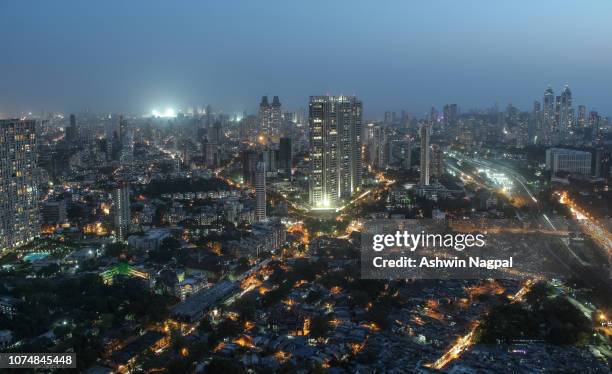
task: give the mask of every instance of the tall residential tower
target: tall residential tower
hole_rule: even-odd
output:
[[[36,132],[36,122],[31,120],[8,119],[10,120],[0,120],[0,252],[18,247],[31,241],[40,233],[40,222],[38,208],[38,186],[36,180],[37,153]]]
[[[430,126],[424,123],[420,130],[420,185],[429,185],[430,181],[430,169],[431,165],[430,154]]]
[[[342,199],[348,198],[354,193],[360,190],[362,181],[361,135],[362,125],[362,103],[356,96],[311,96],[309,104],[309,129],[311,172],[309,179],[309,200],[312,208],[332,209],[338,207]]]
[[[261,222],[266,220],[266,167],[264,162],[258,162],[256,167],[255,178],[255,184],[256,206],[255,217],[257,222]]]
[[[129,233],[131,221],[131,217],[129,193],[129,183],[121,182],[114,191],[113,199],[114,203],[114,220],[116,232],[116,236],[119,240],[124,241],[126,240]]]

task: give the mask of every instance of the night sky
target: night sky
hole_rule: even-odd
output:
[[[261,95],[279,95],[286,111],[306,106],[309,94],[356,94],[362,98],[367,117],[380,117],[385,110],[408,110],[420,117],[433,105],[439,107],[446,103],[458,103],[463,110],[499,104],[503,108],[510,102],[527,110],[535,99],[540,100],[548,83],[559,93],[565,83],[571,86],[575,103],[612,115],[612,1],[478,1],[472,0],[328,1],[195,1],[110,0],[98,1],[48,1],[0,0],[0,113],[13,114],[23,111],[77,111],[85,110],[141,113],[168,107],[181,108],[210,104],[228,113],[255,112]]]

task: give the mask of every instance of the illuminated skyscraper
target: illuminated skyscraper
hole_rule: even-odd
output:
[[[311,96],[309,104],[309,129],[311,172],[309,179],[309,197],[310,205],[314,208],[333,208],[339,205],[340,199],[347,198],[360,189],[362,180],[361,136],[362,122],[362,103],[356,96]]]
[[[14,248],[32,241],[40,232],[40,222],[38,208],[38,188],[35,176],[37,164],[36,124],[34,120],[25,120],[12,119],[8,120],[0,120],[0,252]]]
[[[258,162],[255,175],[255,183],[256,205],[256,209],[255,213],[257,222],[261,222],[266,220],[266,168],[264,162]]]
[[[131,216],[129,194],[129,184],[121,182],[114,191],[113,199],[114,201],[114,219],[116,234],[117,238],[122,241],[125,241],[129,232],[131,220]]]
[[[259,110],[259,130],[260,132],[268,135],[271,134],[271,130],[272,126],[271,121],[271,107],[268,101],[268,97],[263,95],[260,103]]]
[[[270,108],[270,113],[271,135],[276,139],[279,135],[283,120],[281,104],[278,96],[274,96]]]
[[[555,127],[555,96],[553,91],[550,85],[545,91],[544,95],[543,106],[543,117],[542,134],[544,138],[543,143],[547,145],[551,144],[551,135]]]
[[[572,94],[568,86],[566,85],[563,90],[560,97],[560,108],[559,112],[560,130],[565,133],[569,132],[573,128],[574,114],[572,106]]]
[[[430,129],[428,125],[424,123],[420,130],[420,185],[429,185],[430,181],[430,146],[429,148],[430,140]]]
[[[259,111],[260,131],[263,135],[278,139],[278,138],[283,120],[281,103],[278,96],[274,96],[271,105],[269,102],[267,96],[262,96]]]
[[[587,124],[587,111],[585,106],[583,105],[579,105],[578,108],[577,124],[579,128],[585,128]]]

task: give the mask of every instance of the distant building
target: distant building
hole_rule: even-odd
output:
[[[430,166],[431,168],[430,159],[430,130],[429,125],[424,124],[420,130],[420,184],[425,186],[429,185],[430,181]]]
[[[267,96],[263,96],[260,105],[259,111],[260,131],[263,135],[273,137],[278,137],[281,127],[283,119],[282,118],[282,110],[280,101],[278,96],[274,96],[271,105],[269,102]]]
[[[0,252],[20,246],[33,240],[40,232],[40,224],[38,198],[39,192],[36,178],[37,160],[37,137],[36,124],[34,120],[8,119],[10,120],[0,120]]]
[[[443,153],[442,149],[439,145],[435,144],[430,147],[431,156],[430,167],[430,173],[433,178],[437,180],[442,176],[444,170],[443,157]]]
[[[131,219],[129,192],[129,184],[123,182],[115,189],[113,198],[114,202],[114,220],[117,238],[122,241],[126,240],[130,229]]]
[[[281,105],[280,101],[278,96],[274,96],[272,101],[270,113],[271,129],[271,135],[276,138],[279,134],[283,120]]]
[[[266,220],[266,176],[265,163],[260,161],[257,165],[255,182],[256,198],[256,221],[261,222]]]
[[[259,107],[259,131],[263,133],[269,133],[271,130],[271,107],[268,100],[268,96],[262,96],[262,98]]]
[[[286,177],[291,177],[292,159],[292,143],[291,138],[287,137],[281,137],[279,143],[279,158],[278,162],[279,164],[279,168]]]
[[[255,176],[257,164],[260,160],[260,156],[258,152],[254,150],[245,150],[241,152],[242,173],[243,179],[243,183],[249,185],[253,186],[255,182]]]
[[[142,235],[133,235],[129,236],[128,241],[129,245],[135,249],[142,250],[148,252],[158,250],[164,239],[168,238],[170,235],[169,231],[165,229],[153,229]]]
[[[549,86],[545,91],[544,95],[543,104],[543,122],[542,129],[543,143],[549,146],[552,142],[553,133],[557,131],[557,127],[555,123],[555,97],[553,89]]]
[[[551,148],[546,150],[546,169],[549,170],[554,174],[560,171],[585,175],[591,175],[591,152],[560,148]]]
[[[610,173],[612,166],[611,160],[612,160],[611,154],[612,152],[608,149],[601,148],[596,150],[595,154],[594,163],[594,176],[606,179],[610,178]]]
[[[78,139],[78,129],[75,115],[71,114],[69,118],[69,125],[66,129],[65,134],[65,139],[67,143],[71,145],[75,145],[77,143]]]
[[[369,160],[370,164],[380,169],[385,169],[388,165],[390,161],[389,153],[389,145],[388,128],[384,125],[375,125],[368,129],[368,138],[367,145]]]
[[[58,199],[60,200],[47,201],[42,204],[41,211],[42,223],[49,224],[60,224],[66,222],[67,218],[66,200],[62,199]]]

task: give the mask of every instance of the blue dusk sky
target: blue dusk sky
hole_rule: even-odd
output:
[[[73,111],[150,112],[153,108],[184,107],[210,104],[228,113],[254,112],[262,94],[279,95],[286,111],[306,107],[309,94],[356,94],[363,100],[366,117],[377,118],[386,110],[406,110],[420,116],[431,107],[457,102],[463,110],[512,103],[526,110],[535,99],[540,100],[549,83],[557,94],[566,83],[572,88],[575,105],[582,104],[606,114],[612,114],[612,0],[488,1],[480,0],[297,1],[265,0],[259,1],[147,0],[49,1],[5,0],[0,2],[0,112],[13,114],[25,111]]]

